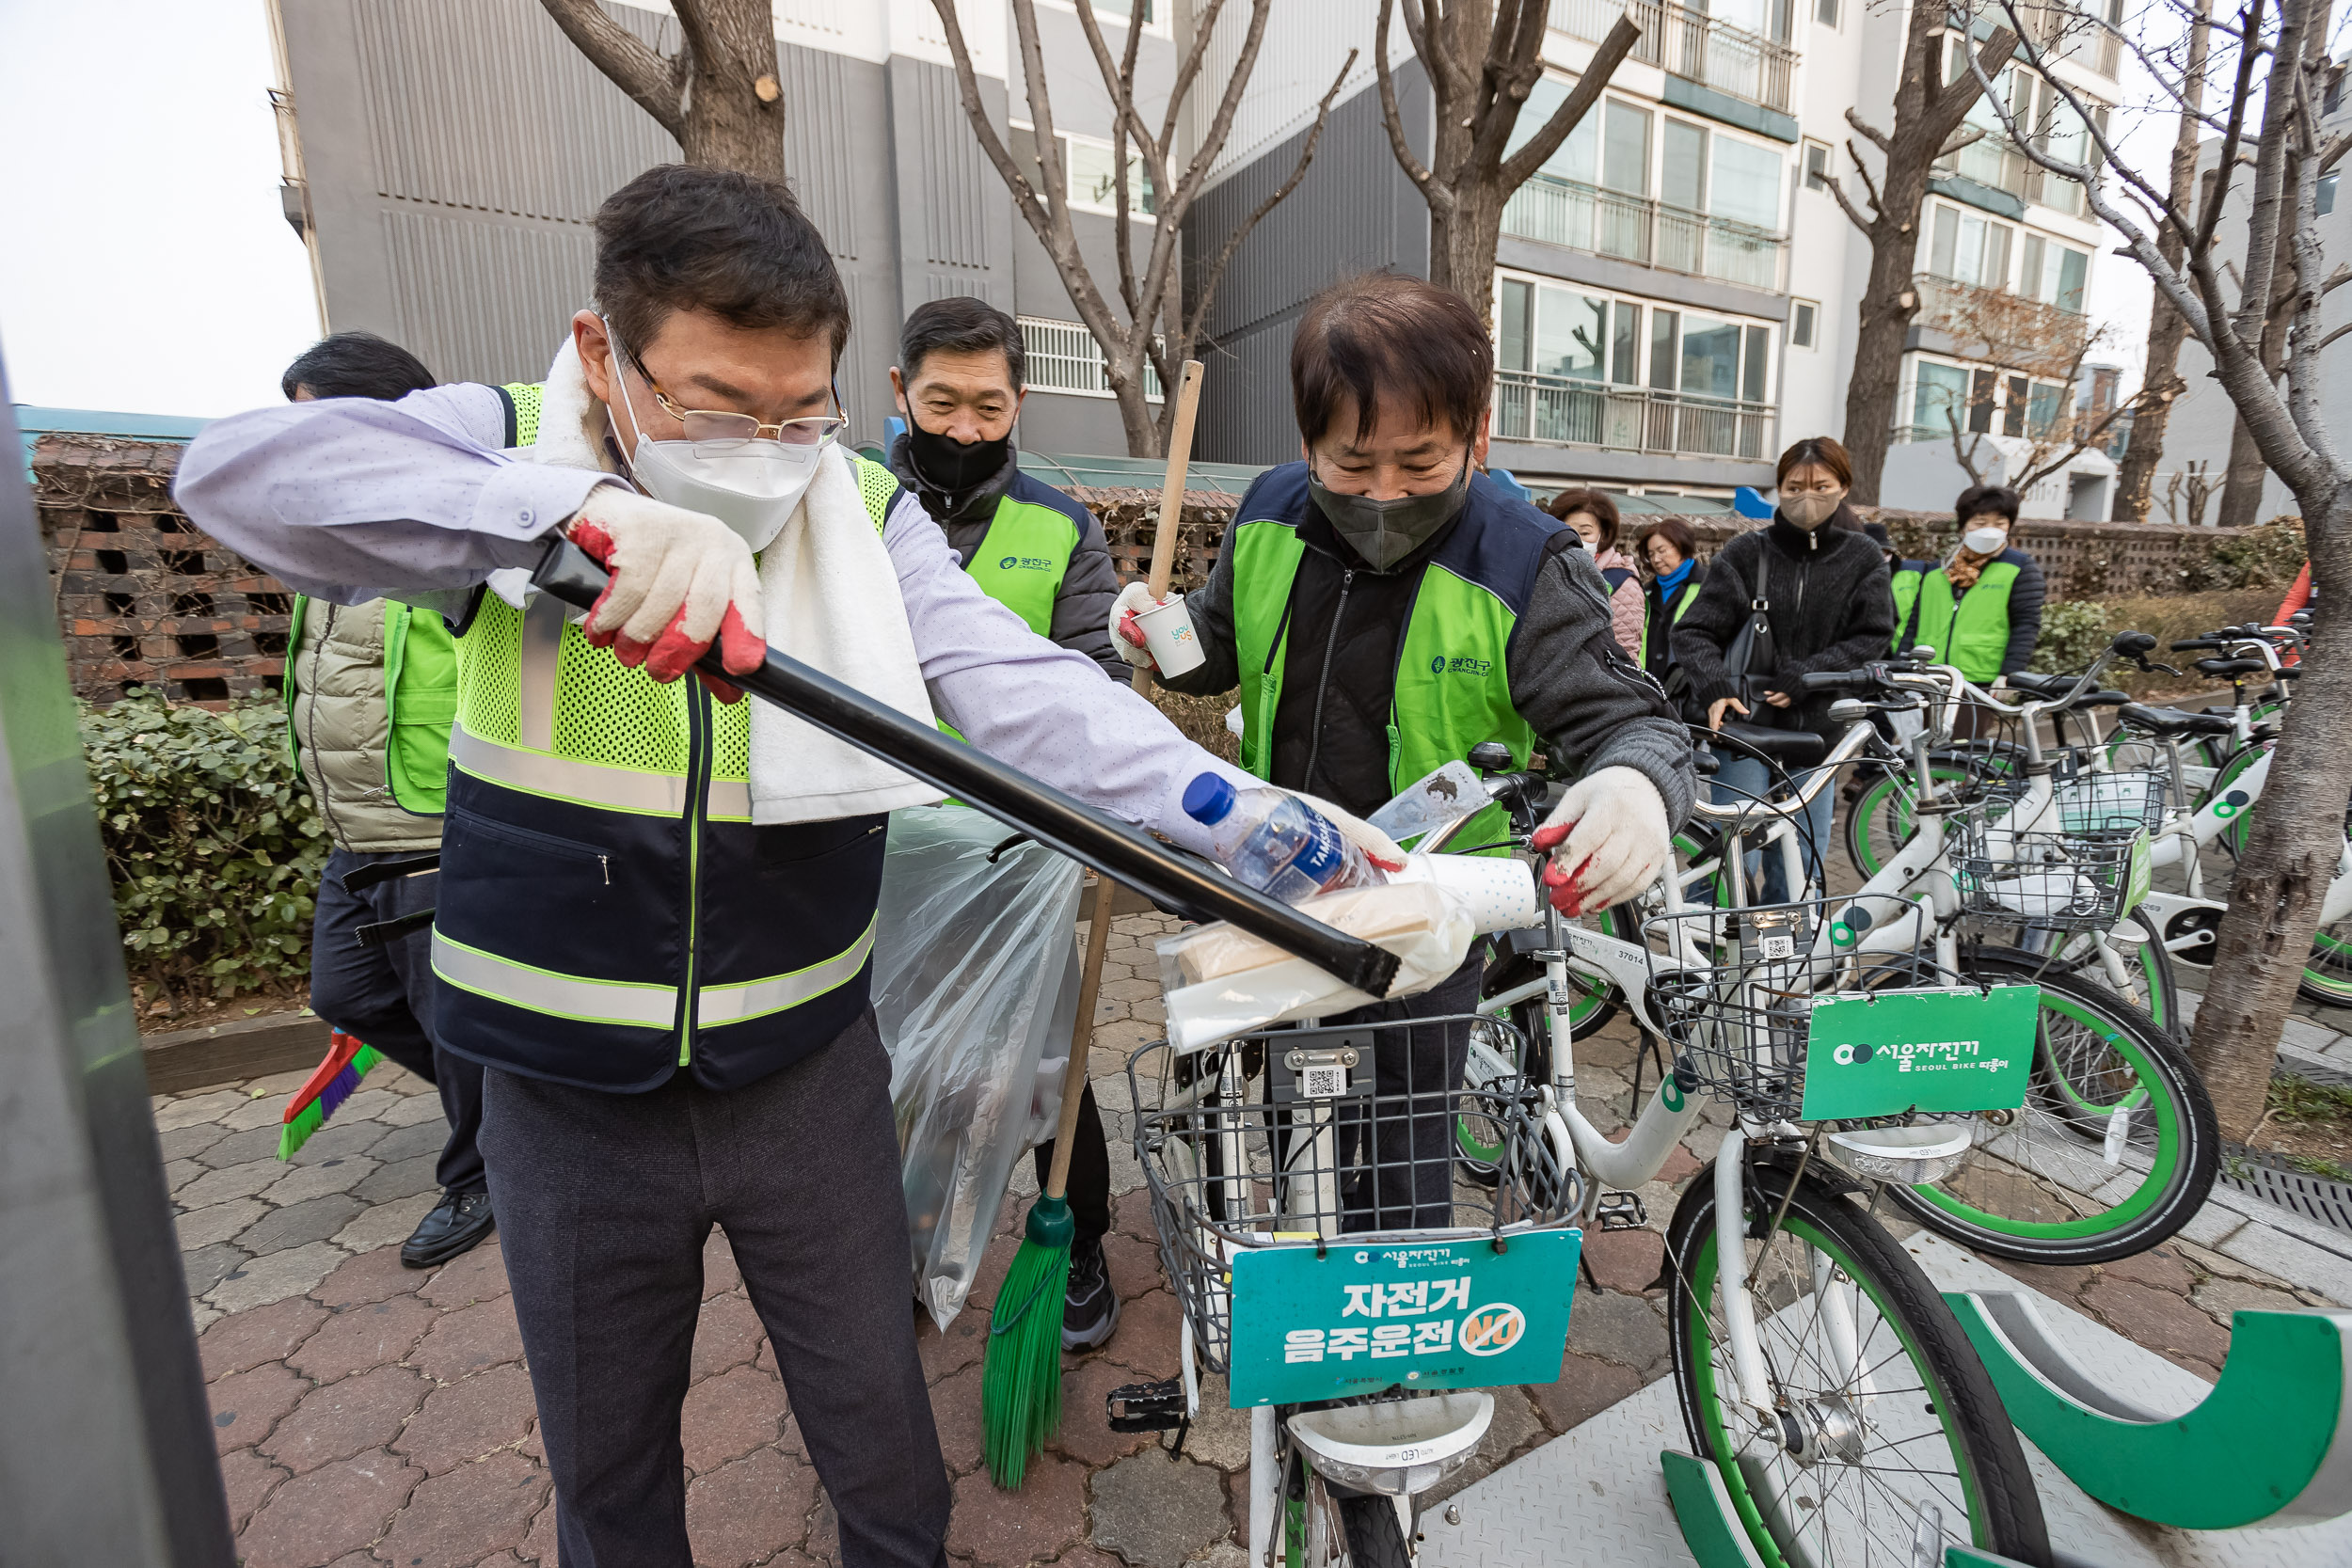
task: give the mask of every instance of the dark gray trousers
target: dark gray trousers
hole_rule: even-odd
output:
[[[430,967],[430,934],[421,930],[382,947],[362,947],[356,929],[434,907],[437,893],[437,871],[396,879],[351,894],[342,888],[343,873],[389,860],[409,858],[409,853],[359,852],[339,847],[331,851],[315,899],[310,1003],[317,1015],[437,1086],[450,1131],[437,1166],[437,1184],[459,1194],[483,1191],[485,1184],[478,1144],[484,1068],[443,1048],[434,1029],[432,1002],[437,983]]]
[[[1374,1117],[1342,1116],[1338,1129],[1344,1232],[1454,1225],[1452,1194],[1455,1112],[1452,1092],[1461,1087],[1467,1069],[1470,1029],[1467,1019],[1436,1025],[1417,1021],[1474,1012],[1485,966],[1484,949],[1476,949],[1455,973],[1429,990],[1397,1001],[1380,1003],[1324,1021],[1325,1026],[1379,1025],[1359,1034],[1319,1037],[1317,1046],[1353,1045],[1371,1055],[1380,1104]]]
[[[838,1520],[842,1568],[941,1568],[951,1497],[916,1348],[909,1299],[909,1240],[885,1053],[869,1012],[812,1057],[735,1091],[708,1090],[682,1072],[650,1093],[622,1096],[487,1070],[481,1137],[557,1504],[562,1568],[691,1568],[679,1423],[703,1284],[702,1250],[714,1223],[725,1231],[750,1297],[774,1348],[789,1405]]]

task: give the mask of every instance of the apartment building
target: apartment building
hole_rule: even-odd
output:
[[[1770,487],[1772,459],[1788,438],[1841,430],[1867,244],[1837,209],[1824,182],[1843,179],[1858,206],[1846,111],[1886,127],[1909,13],[1855,0],[1719,0],[1704,10],[1661,0],[1555,0],[1542,81],[1521,118],[1524,136],[1562,100],[1620,14],[1631,14],[1644,33],[1597,107],[1507,206],[1492,298],[1498,356],[1493,459],[1539,487],[1586,482],[1653,494],[1723,497],[1740,485]],[[1957,490],[1950,428],[1957,421],[1981,468],[2009,472],[2081,402],[2072,384],[2097,230],[2075,187],[2040,176],[1981,104],[1972,120],[1989,133],[1940,168],[1920,228],[1920,316],[1906,353],[1889,502],[1944,506]],[[1291,166],[1316,99],[1349,46],[1365,51],[1306,182],[1242,250],[1215,304],[1205,434],[1212,455],[1262,463],[1289,455],[1277,369],[1299,303],[1338,268],[1380,263],[1426,268],[1426,211],[1391,159],[1368,63],[1377,0],[1278,12],[1282,69],[1252,85],[1253,136],[1237,136],[1189,235],[1194,254]],[[2096,103],[2113,99],[2117,40],[2081,11],[2032,13],[2061,56],[2051,69]],[[2012,67],[2000,87],[2024,121],[2065,150],[2079,136],[2046,82]],[[2037,490],[2038,513],[2105,504],[2076,475],[2112,471],[2105,452],[2089,452]],[[1429,97],[1398,28],[1391,41],[1408,135],[1424,146]]]
[[[323,328],[370,328],[413,348],[442,377],[506,382],[542,377],[574,311],[589,303],[593,214],[603,197],[648,166],[678,157],[676,143],[570,45],[536,0],[270,0],[284,70],[278,92],[288,218],[311,251]],[[839,388],[858,442],[879,440],[892,407],[887,372],[903,315],[925,299],[979,295],[1023,319],[1034,388],[1017,433],[1023,447],[1047,453],[1119,453],[1126,449],[1101,360],[1049,259],[1022,219],[966,123],[943,28],[928,0],[774,0],[778,74],[787,107],[787,175],[833,250],[851,302],[852,330]],[[1041,38],[1081,246],[1107,293],[1117,292],[1109,104],[1070,0],[1037,0]],[[1017,48],[1004,0],[964,0],[958,9],[986,103],[1018,156],[1034,157]],[[1172,73],[1175,19],[1167,0],[1095,0],[1114,51],[1140,25],[1138,79],[1146,113],[1162,114]],[[666,52],[676,48],[675,22],[652,0],[607,7],[625,26]],[[1148,244],[1153,197],[1131,168],[1138,244]]]

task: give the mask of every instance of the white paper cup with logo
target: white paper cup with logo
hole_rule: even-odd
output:
[[[1204,664],[1205,657],[1180,593],[1157,606],[1136,611],[1134,619],[1161,674],[1181,675]]]

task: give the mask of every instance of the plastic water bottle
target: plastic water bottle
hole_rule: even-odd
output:
[[[1185,814],[1211,830],[1213,852],[1237,880],[1295,905],[1322,893],[1383,883],[1388,879],[1333,823],[1295,796],[1272,787],[1239,790],[1222,777],[1203,773],[1191,782],[1182,800]]]

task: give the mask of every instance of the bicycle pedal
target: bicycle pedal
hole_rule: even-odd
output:
[[[1117,1386],[1105,1396],[1105,1410],[1111,1431],[1120,1433],[1165,1432],[1187,1425],[1186,1398],[1181,1379],[1173,1378]]]
[[[1628,1191],[1603,1192],[1597,1204],[1596,1217],[1601,1229],[1605,1231],[1645,1228],[1649,1224],[1645,1207],[1638,1193]]]

